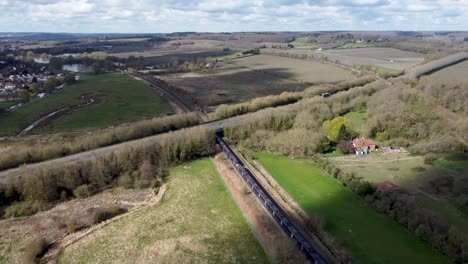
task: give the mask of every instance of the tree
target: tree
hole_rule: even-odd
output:
[[[341,137],[346,136],[347,132],[346,125],[347,127],[347,119],[344,117],[340,116],[335,118],[334,119],[325,121],[322,126],[324,131],[326,134],[329,140],[336,142],[337,142],[342,139]]]
[[[25,102],[29,100],[30,98],[30,94],[28,90],[24,89],[20,91],[19,91],[18,95],[21,99],[22,100]]]
[[[39,91],[39,84],[37,83],[32,83],[29,88],[29,91],[33,94],[37,94]]]
[[[64,80],[63,79],[64,84],[69,85],[70,85],[76,82],[75,75],[76,74],[71,73],[69,73],[65,75]]]
[[[44,88],[47,93],[52,93],[52,92],[58,84],[59,82],[57,78],[53,77],[52,77],[48,79],[47,80],[44,84]]]

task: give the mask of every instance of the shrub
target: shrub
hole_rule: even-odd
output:
[[[104,221],[112,218],[116,216],[127,212],[127,209],[116,206],[112,206],[114,207],[106,208],[100,208],[93,212],[92,216],[93,224],[97,224]]]
[[[47,241],[44,238],[40,237],[36,237],[38,238],[34,238],[30,241],[20,248],[20,250],[23,254],[22,253],[21,258],[19,261],[21,263],[38,263],[39,257],[43,255],[48,247],[49,245]]]
[[[34,200],[36,201],[28,201],[18,202],[14,203],[5,210],[5,217],[14,217],[27,216],[35,214],[38,212],[46,210],[51,206],[49,204],[38,201]]]
[[[77,187],[73,192],[74,196],[78,198],[85,198],[90,196],[91,195],[91,191],[90,190],[89,185],[85,184]]]
[[[424,164],[431,165],[433,165],[435,161],[437,158],[437,156],[433,154],[429,154],[431,153],[424,155]]]
[[[117,184],[120,188],[121,187],[128,189],[132,187],[133,185],[133,181],[129,174],[129,173],[125,172],[127,173],[123,173],[117,180]]]

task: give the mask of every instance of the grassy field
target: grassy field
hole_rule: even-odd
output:
[[[373,209],[360,203],[357,196],[333,178],[326,176],[316,167],[308,161],[303,159],[292,159],[282,156],[265,153],[255,153],[262,165],[269,171],[278,182],[301,206],[309,215],[321,215],[326,221],[325,229],[335,237],[343,242],[345,247],[349,249],[355,258],[354,263],[449,263],[446,258],[433,250],[429,246],[418,239],[403,227],[386,216],[379,214]]]
[[[365,43],[353,43],[349,42],[351,43],[347,43],[337,48],[340,49],[345,49],[360,48],[364,48],[369,47],[369,44]]]
[[[290,44],[294,45],[295,48],[307,49],[311,49],[319,47],[319,44],[311,43],[309,41],[309,37],[299,37],[294,40],[295,41],[290,42]]]
[[[7,108],[19,102],[17,101],[0,101],[0,110],[6,108]]]
[[[349,155],[341,157],[331,158],[344,172],[352,172],[361,177],[373,183],[389,181],[414,194],[418,197],[417,201],[421,206],[435,211],[443,215],[448,222],[468,232],[468,215],[454,206],[451,201],[452,197],[450,195],[442,193],[437,195],[432,195],[434,198],[428,196],[421,192],[425,189],[425,185],[432,180],[450,173],[447,169],[460,173],[460,176],[468,171],[468,163],[465,161],[449,161],[440,159],[435,162],[441,166],[438,166],[425,164],[423,156],[411,156],[407,153],[383,155],[379,152],[367,156],[358,158],[353,155]]]
[[[468,60],[465,60],[465,61],[446,68],[440,70],[435,72],[432,74],[423,78],[429,78],[432,82],[432,80],[443,81],[468,81]]]
[[[59,263],[134,263],[268,263],[268,259],[262,247],[254,236],[247,223],[226,188],[223,182],[209,159],[204,159],[187,164],[179,166],[171,170],[168,180],[168,189],[161,204],[144,209],[114,223],[79,241],[65,250],[60,259]]]
[[[346,114],[343,116],[347,119],[348,125],[350,128],[359,133],[361,133],[362,129],[364,125],[367,121],[367,116],[365,112],[350,112]]]
[[[64,131],[106,127],[112,125],[133,121],[144,118],[157,116],[172,111],[170,105],[148,86],[141,82],[122,74],[110,74],[96,75],[83,77],[81,81],[41,100],[37,100],[28,104],[13,112],[9,113],[0,113],[0,135],[14,135],[37,119],[49,113],[67,106],[77,105],[88,101],[90,99],[82,99],[82,96],[96,99],[96,104],[73,110],[64,115],[59,117],[43,127],[32,132],[57,132]]]

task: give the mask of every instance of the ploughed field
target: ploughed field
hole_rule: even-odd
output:
[[[203,159],[190,163],[184,164],[170,170],[167,183],[168,188],[160,204],[145,208],[113,223],[82,239],[65,250],[59,259],[59,263],[199,263],[269,263],[268,259],[262,247],[253,234],[249,226],[228,191],[210,159]]]
[[[340,81],[352,79],[356,77],[350,71],[337,66],[312,61],[265,55],[256,55],[232,60],[228,62],[223,62],[220,67],[214,69],[206,73],[193,73],[169,75],[163,77],[167,82],[178,88],[178,92],[183,96],[202,106],[212,106],[224,103],[232,103],[244,101],[258,97],[277,94],[286,91],[300,91],[316,83],[335,83]]]
[[[318,215],[325,219],[325,229],[334,237],[343,242],[344,247],[352,253],[355,263],[449,263],[446,258],[421,241],[402,226],[390,218],[378,213],[372,208],[362,204],[359,200],[358,196],[342,185],[335,179],[326,175],[309,161],[305,159],[293,159],[283,156],[265,153],[256,153],[255,156],[259,161],[272,175],[279,184],[288,192],[311,217]]]
[[[94,103],[67,112],[50,121],[44,126],[33,129],[31,133],[46,133],[101,128],[165,114],[173,111],[170,105],[153,90],[145,84],[120,73],[84,76],[77,83],[66,87],[42,99],[30,102],[13,112],[0,112],[0,136],[14,135],[38,119],[64,107],[74,106],[88,102],[92,99]]]

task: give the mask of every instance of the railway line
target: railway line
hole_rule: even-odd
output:
[[[295,225],[288,215],[262,185],[258,179],[250,171],[226,142],[222,138],[221,136],[217,135],[216,140],[219,145],[237,171],[247,183],[247,184],[261,201],[268,211],[287,234],[296,241],[301,251],[305,253],[308,259],[315,264],[324,264],[328,263],[315,247],[313,246],[313,242],[309,241],[306,235],[301,232]]]

